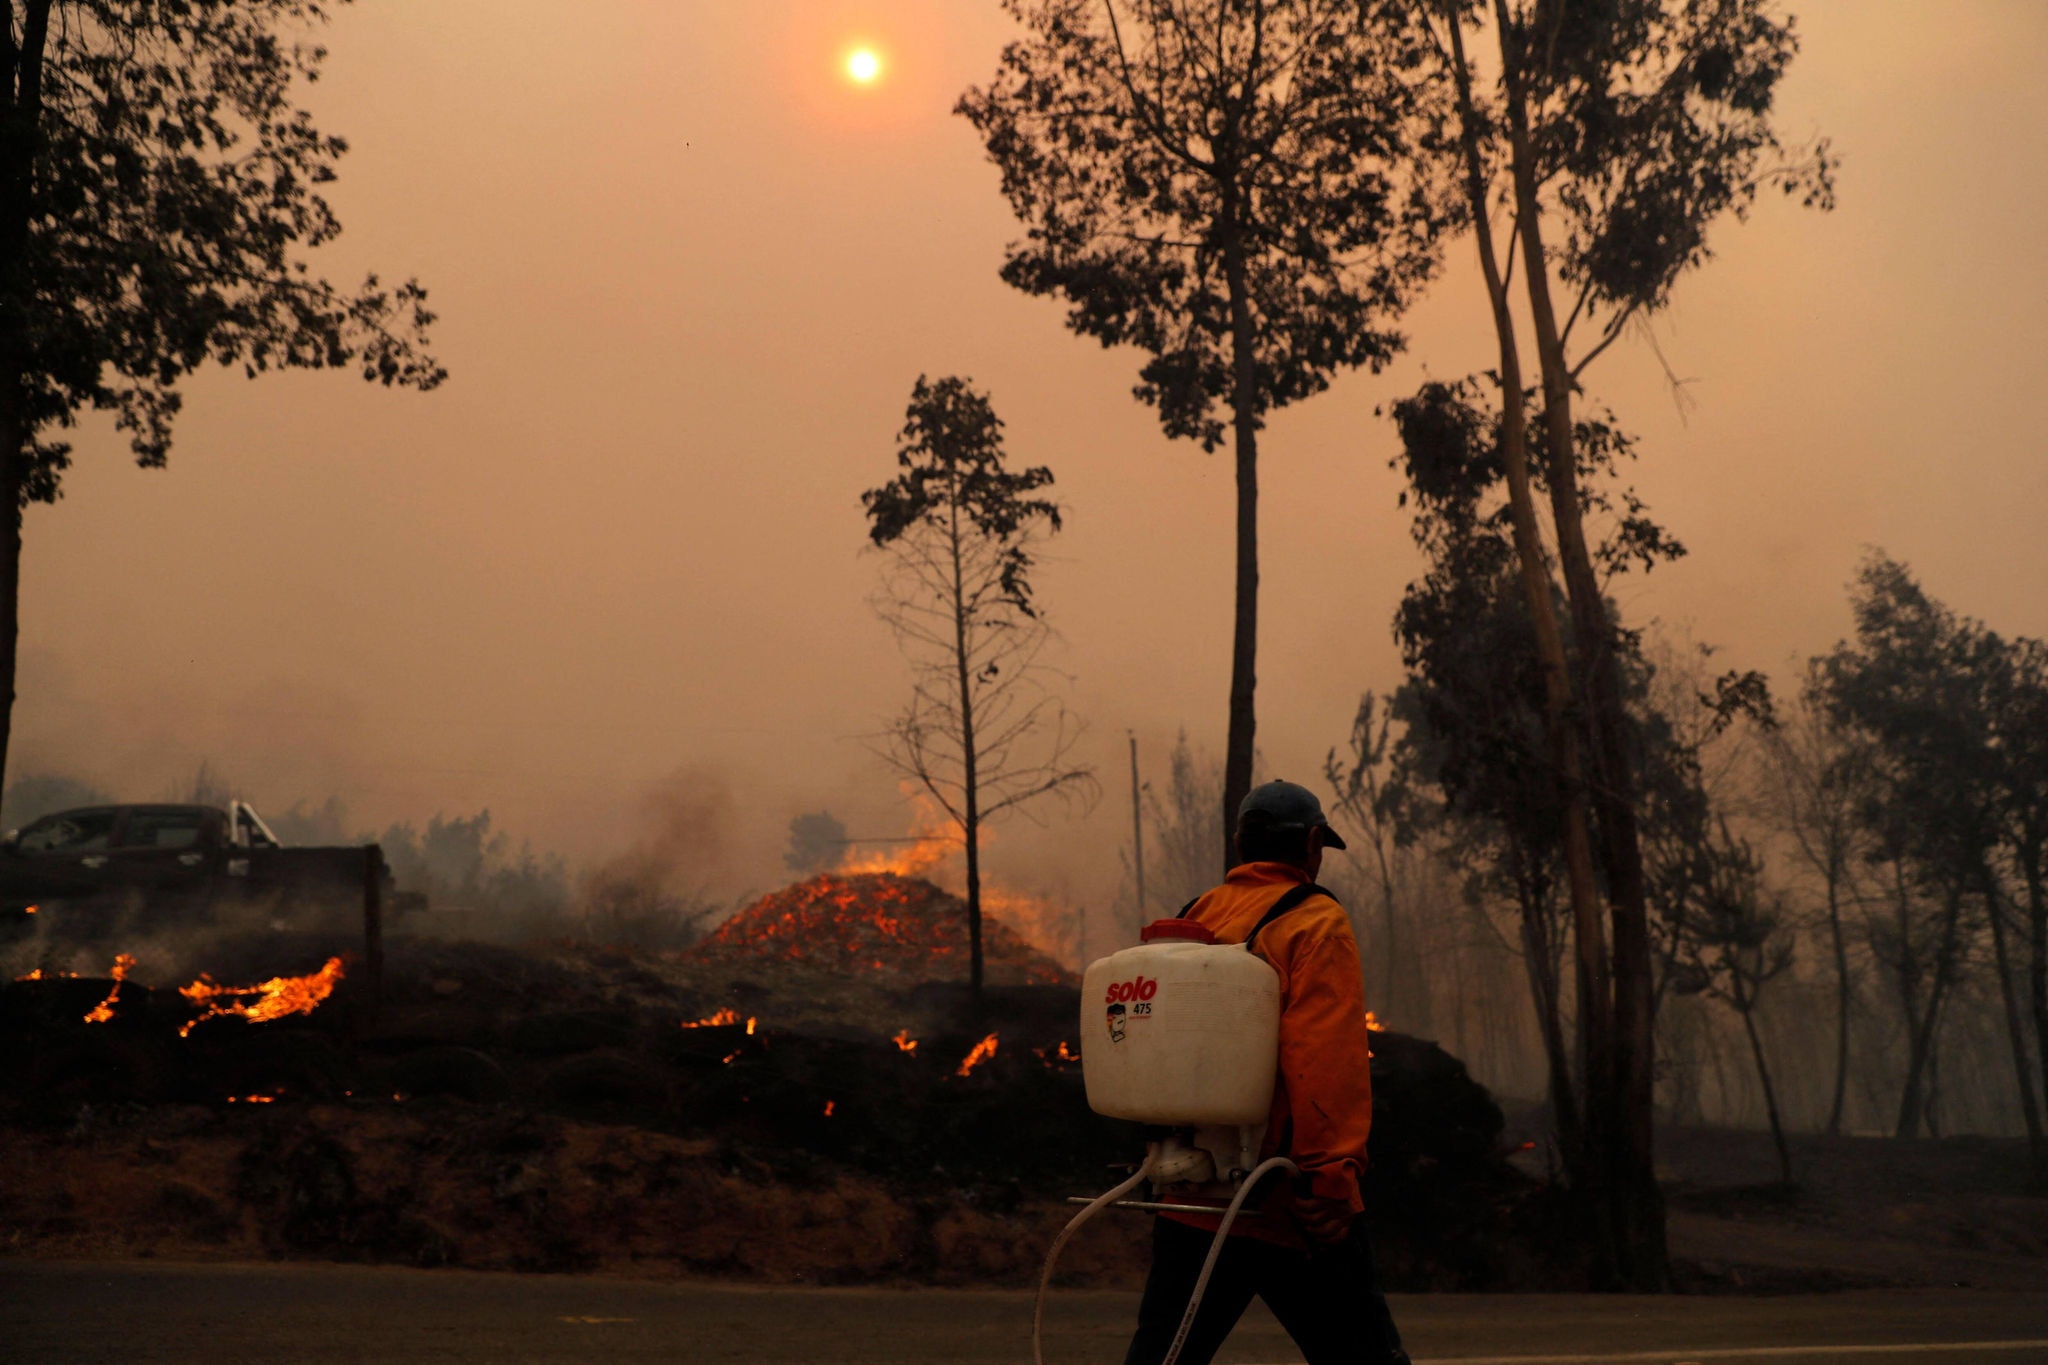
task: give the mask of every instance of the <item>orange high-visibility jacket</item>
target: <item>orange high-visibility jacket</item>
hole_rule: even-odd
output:
[[[1317,1196],[1347,1203],[1354,1213],[1362,1210],[1358,1183],[1364,1170],[1372,1110],[1369,1039],[1359,950],[1345,911],[1328,895],[1313,895],[1260,930],[1253,951],[1277,970],[1282,994],[1276,1091],[1260,1156],[1286,1155],[1298,1164]],[[1232,868],[1223,884],[1200,897],[1186,913],[1225,943],[1242,943],[1270,908],[1292,888],[1309,883],[1304,871],[1280,862],[1254,862]],[[1289,1177],[1275,1172],[1246,1206],[1263,1209],[1263,1218],[1240,1217],[1231,1231],[1299,1248],[1306,1243],[1287,1212]],[[1219,1218],[1169,1213],[1174,1219],[1214,1231]]]

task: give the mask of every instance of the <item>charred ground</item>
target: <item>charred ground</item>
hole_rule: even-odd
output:
[[[650,953],[559,939],[513,947],[402,936],[391,939],[380,1000],[355,973],[309,1011],[261,1022],[214,1016],[165,979],[48,976],[0,985],[0,1164],[23,1177],[0,1187],[0,1244],[15,1254],[251,1255],[836,1283],[1026,1284],[1075,1193],[1099,1191],[1140,1148],[1140,1132],[1090,1115],[1074,1063],[1078,1002],[1070,974],[997,926],[988,939],[992,986],[978,1001],[952,980],[965,953],[957,902],[922,881],[878,874],[822,876],[762,899],[690,952]],[[1391,1032],[1374,1034],[1375,1121],[1368,1199],[1387,1280],[1400,1289],[1571,1288],[1584,1274],[1550,1188],[1492,1098],[1435,1044]],[[1739,1139],[1680,1144],[1675,1223],[1712,1253],[1686,1267],[1699,1287],[1774,1288],[1911,1280],[1882,1257],[1831,1271],[1797,1237],[1839,1221],[1846,1194],[1790,1196],[1750,1187],[1726,1165]],[[312,973],[351,945],[324,935],[263,933],[209,940],[206,970],[223,982]],[[1965,1254],[1973,1237],[1999,1267],[2039,1265],[2043,1248],[1995,1173],[1972,1214],[1944,1233]],[[1142,1271],[1145,1219],[1103,1218],[1062,1261],[1073,1282],[1130,1286]],[[114,994],[105,1023],[84,1021]]]

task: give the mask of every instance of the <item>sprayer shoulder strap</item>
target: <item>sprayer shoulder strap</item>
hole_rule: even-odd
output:
[[[1316,895],[1326,896],[1335,901],[1333,893],[1315,883],[1306,883],[1294,887],[1283,893],[1260,919],[1245,940],[1246,951],[1252,951],[1260,932],[1274,921]]]

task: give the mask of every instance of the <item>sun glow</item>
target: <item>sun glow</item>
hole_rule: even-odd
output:
[[[861,47],[850,52],[845,59],[845,70],[851,80],[860,85],[872,84],[880,75],[882,67],[880,55],[871,48]]]

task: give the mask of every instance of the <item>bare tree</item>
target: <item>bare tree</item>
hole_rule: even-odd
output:
[[[1376,996],[1382,1009],[1393,1011],[1410,1031],[1427,1027],[1432,1018],[1431,981],[1424,962],[1423,925],[1419,920],[1406,928],[1399,864],[1416,834],[1413,790],[1398,770],[1392,699],[1369,691],[1362,696],[1342,759],[1333,747],[1325,757],[1325,777],[1337,794],[1335,807],[1363,836],[1361,855],[1369,855],[1379,916],[1378,932],[1360,937],[1381,969]]]
[[[1206,752],[1197,753],[1183,728],[1169,757],[1169,780],[1163,794],[1148,782],[1144,789],[1144,805],[1156,852],[1152,882],[1163,905],[1177,906],[1214,885],[1214,812],[1220,800],[1223,783],[1223,765]]]
[[[1824,920],[1836,987],[1836,1024],[1834,1078],[1826,1130],[1831,1135],[1840,1133],[1849,1069],[1850,1016],[1854,992],[1846,911],[1857,899],[1857,879],[1864,843],[1858,808],[1869,782],[1869,755],[1830,719],[1815,693],[1818,681],[1811,673],[1797,710],[1766,737],[1767,802],[1775,824],[1788,836],[1798,857],[1822,883]]]
[[[930,794],[956,826],[965,850],[971,986],[978,994],[983,980],[979,835],[988,820],[1046,797],[1092,798],[1097,787],[1091,770],[1072,756],[1081,727],[1048,686],[1050,671],[1040,661],[1051,632],[1034,605],[1029,578],[1036,539],[1060,529],[1060,509],[1036,493],[1054,482],[1047,466],[1012,471],[1005,466],[1001,426],[987,397],[956,376],[932,382],[919,376],[899,439],[897,478],[862,495],[873,544],[890,552],[889,570],[874,604],[913,666],[912,698],[881,736],[876,753]]]
[[[1763,1095],[1783,1184],[1792,1184],[1792,1166],[1776,1091],[1755,1017],[1763,989],[1791,965],[1795,944],[1782,906],[1764,885],[1762,862],[1750,844],[1730,834],[1726,819],[1718,819],[1718,835],[1695,844],[1700,894],[1689,902],[1675,932],[1677,948],[1671,974],[1680,993],[1702,993],[1734,1010],[1742,1023]]]
[[[2003,843],[2021,889],[2013,899],[2024,912],[2023,932],[2028,1007],[2033,1026],[2035,1051],[2044,1100],[2048,1100],[2048,643],[2022,637],[2012,643],[1997,703]]]

